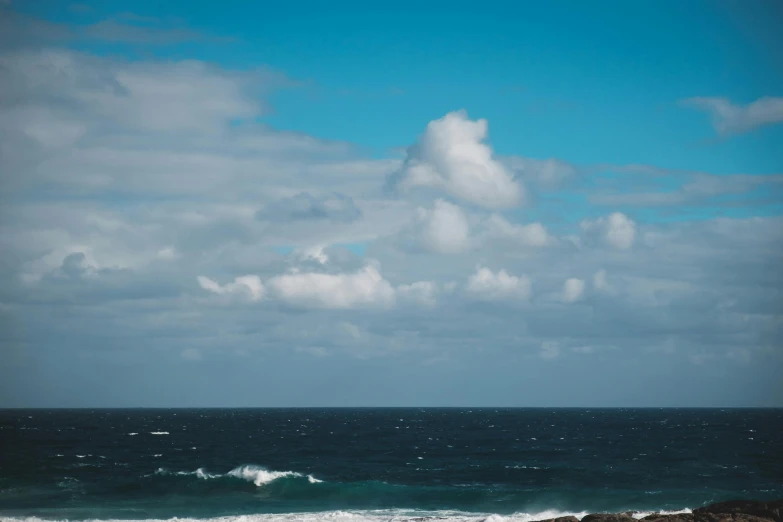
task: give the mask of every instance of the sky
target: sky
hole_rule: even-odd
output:
[[[277,407],[320,406],[671,407],[783,407],[783,32],[783,5],[773,0],[450,2],[264,2],[0,1],[0,407]]]

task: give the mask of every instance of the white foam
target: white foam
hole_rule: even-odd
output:
[[[634,512],[631,516],[636,519],[640,519],[653,514],[666,515],[685,514],[692,513],[692,510],[688,508],[685,508],[681,510],[669,511],[656,511]]]
[[[214,473],[209,473],[203,468],[199,468],[194,471],[171,471],[165,468],[158,468],[154,473],[160,475],[195,476],[200,479],[213,479],[223,477],[232,477],[242,479],[253,483],[259,487],[272,482],[278,479],[288,477],[306,477],[309,483],[314,484],[324,482],[310,475],[304,475],[300,473],[291,471],[274,471],[255,465],[245,465],[233,469],[224,474]]]
[[[195,476],[200,479],[208,479],[219,478],[225,475],[219,474],[213,474],[209,473],[203,468],[199,468],[194,471],[179,471],[173,472],[165,468],[158,468],[155,472],[155,474],[162,475],[189,476]]]
[[[139,434],[136,432],[132,432],[127,434],[130,436],[135,436]]]
[[[208,473],[203,469],[205,468],[198,468],[194,473],[198,478],[203,479],[208,479],[217,478],[221,476],[220,474],[212,474]]]
[[[337,522],[407,522],[415,518],[423,518],[444,519],[450,522],[529,522],[571,515],[581,519],[588,512],[564,512],[553,510],[549,510],[533,513],[517,513],[509,515],[502,515],[487,513],[473,513],[454,511],[427,511],[395,509],[389,510],[335,511],[274,514],[257,514],[221,517],[204,519],[182,518],[177,518],[176,522],[318,522],[322,521]],[[49,522],[42,519],[34,517],[0,517],[0,522]],[[106,520],[101,522],[171,522],[172,519],[165,520],[159,519],[138,519],[134,520]]]
[[[165,431],[154,431],[149,433],[152,435],[169,435],[169,432]]]
[[[289,477],[302,477],[302,474],[290,471],[270,471],[258,466],[250,465],[245,465],[234,469],[228,472],[228,475],[246,480],[252,482],[257,486],[262,486],[280,478]]]

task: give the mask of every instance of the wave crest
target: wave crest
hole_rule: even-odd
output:
[[[253,483],[259,487],[281,478],[290,477],[304,477],[301,473],[290,471],[271,471],[259,466],[251,465],[245,465],[231,470],[226,474],[229,476],[240,478]]]
[[[195,476],[200,479],[213,479],[230,477],[244,480],[252,483],[260,487],[282,478],[302,478],[306,477],[310,484],[322,483],[323,481],[316,478],[311,475],[305,475],[301,473],[292,471],[279,471],[269,470],[261,466],[249,464],[237,467],[224,474],[214,473],[209,473],[203,467],[199,468],[194,471],[171,471],[165,468],[158,468],[155,473],[158,475],[181,476]]]

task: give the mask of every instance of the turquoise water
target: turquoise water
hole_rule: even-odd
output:
[[[179,409],[175,410],[0,410],[0,515],[7,518],[86,519],[146,519],[240,517],[244,520],[391,520],[425,515],[481,521],[491,514],[522,521],[558,514],[602,511],[691,509],[712,502],[736,498],[783,498],[783,410],[577,409]]]

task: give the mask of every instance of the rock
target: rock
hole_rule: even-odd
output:
[[[783,500],[767,501],[735,500],[713,504],[696,509],[692,513],[670,514],[653,513],[642,518],[642,522],[783,522]],[[625,513],[604,513],[590,514],[582,518],[581,522],[638,522],[633,516],[633,511]],[[580,522],[576,517],[570,516],[538,521],[536,522]]]
[[[697,509],[693,512],[697,520],[702,521],[711,522],[725,519],[730,520],[745,520],[751,522],[751,518],[755,518],[771,520],[778,522],[782,521],[781,515],[783,515],[783,500],[772,501],[768,502],[761,501],[741,500],[733,500],[709,505]],[[714,518],[718,516],[721,518]]]
[[[773,522],[774,519],[758,517],[741,513],[702,513],[695,516],[695,521],[698,522]]]
[[[643,521],[648,522],[694,522],[695,518],[693,514],[689,513],[677,514],[667,514],[653,513],[642,518]]]
[[[612,514],[600,513],[602,514],[589,514],[582,518],[582,522],[636,522],[636,519],[629,515],[624,513]]]

